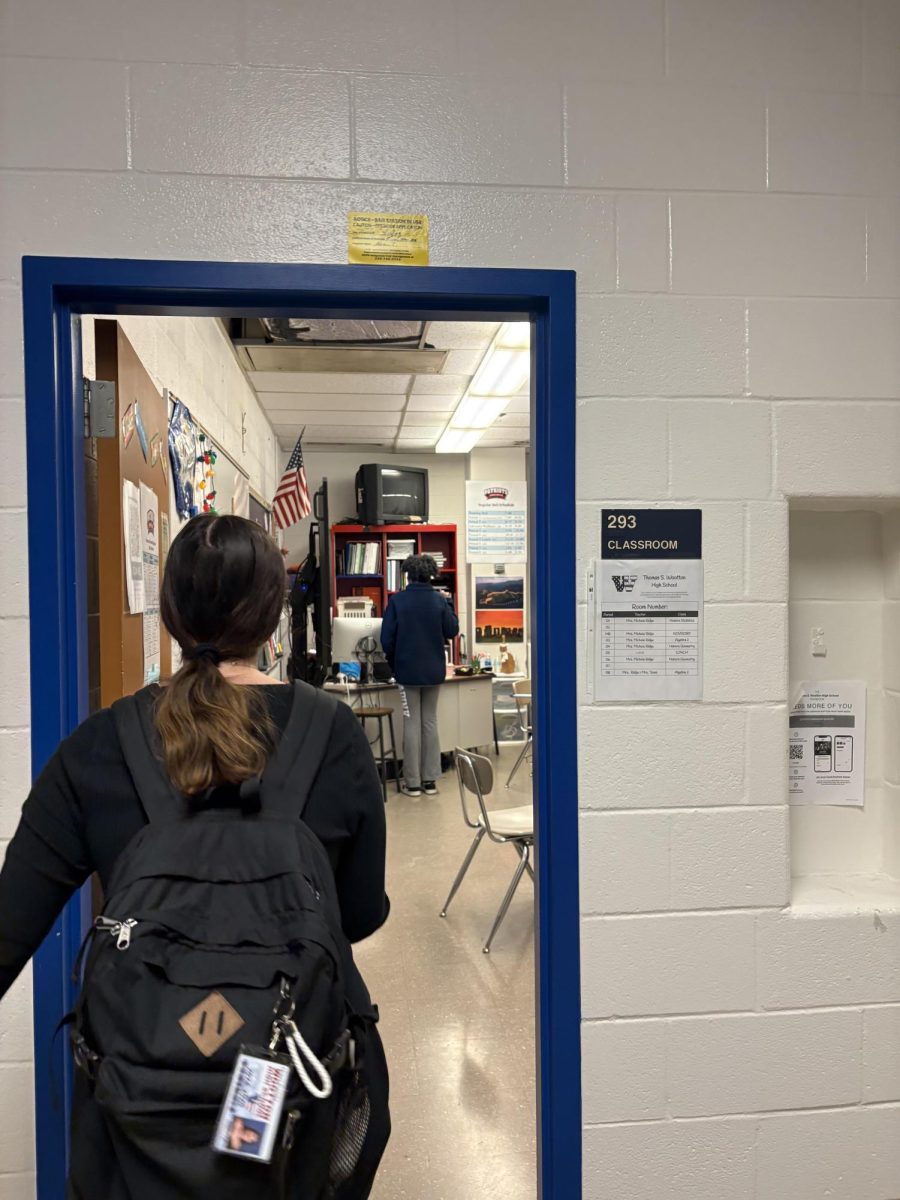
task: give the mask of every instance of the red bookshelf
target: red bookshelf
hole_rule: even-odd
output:
[[[451,594],[454,610],[458,612],[458,585],[457,526],[428,524],[369,526],[354,524],[332,525],[332,595],[335,599],[368,594],[375,602],[376,616],[382,617],[388,600],[395,590],[388,587],[389,542],[413,542],[413,553],[442,555],[441,584]],[[356,572],[348,570],[346,549],[354,544],[374,544],[378,547],[378,567],[376,571]]]

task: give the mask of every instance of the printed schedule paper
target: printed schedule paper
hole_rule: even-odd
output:
[[[601,557],[596,592],[594,689],[597,700],[696,700],[702,698],[703,569],[701,550],[701,510],[602,510]]]

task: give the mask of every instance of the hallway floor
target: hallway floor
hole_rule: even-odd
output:
[[[488,956],[481,949],[517,863],[513,849],[484,841],[444,921],[438,913],[472,838],[463,822],[455,773],[447,772],[438,797],[413,799],[388,791],[388,889],[393,909],[386,927],[356,950],[357,960],[381,1013],[381,1028],[391,1072],[393,1135],[371,1200],[469,1200],[488,1193],[500,1200],[533,1200],[536,1194],[535,1113],[533,886],[525,877]],[[492,807],[527,804],[531,797],[530,766],[523,764],[509,792],[503,784],[521,746],[502,746]]]

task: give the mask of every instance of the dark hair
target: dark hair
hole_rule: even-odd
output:
[[[425,583],[432,582],[438,578],[439,573],[435,559],[427,554],[411,555],[402,563],[401,568],[402,573],[406,574],[409,581]]]
[[[174,785],[185,795],[195,795],[219,784],[240,782],[262,772],[273,744],[266,704],[252,689],[229,683],[217,667],[225,658],[249,659],[276,629],[285,598],[286,580],[283,558],[273,539],[257,524],[237,516],[206,514],[193,518],[174,539],[166,563],[160,598],[161,621],[182,649],[185,662],[162,692],[156,711],[156,724],[161,737],[166,768]]]

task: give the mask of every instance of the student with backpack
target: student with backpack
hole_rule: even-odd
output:
[[[276,628],[286,592],[283,560],[271,537],[250,520],[209,514],[192,519],[171,544],[161,592],[161,619],[183,652],[183,665],[166,686],[147,688],[90,717],[62,743],[33,786],[0,875],[0,998],[8,989],[76,888],[97,870],[106,900],[78,958],[83,980],[75,1010],[66,1020],[76,1063],[67,1200],[363,1200],[368,1196],[389,1135],[388,1076],[374,1008],[349,946],[375,932],[386,920],[384,811],[379,777],[366,739],[351,710],[305,684],[277,685],[256,670],[257,650]]]

